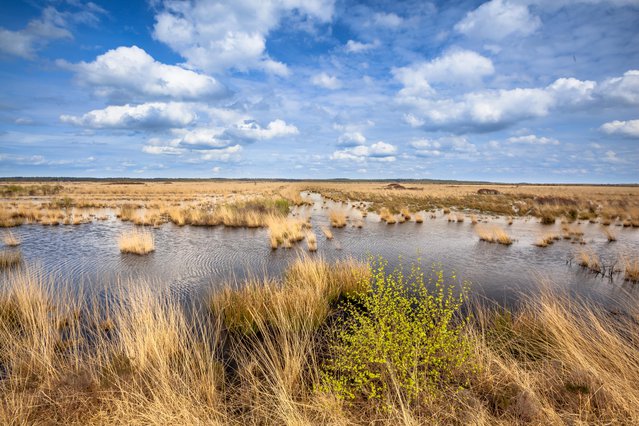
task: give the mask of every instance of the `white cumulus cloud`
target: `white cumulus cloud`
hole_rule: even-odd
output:
[[[339,160],[352,161],[360,163],[369,160],[387,162],[385,161],[391,162],[396,160],[395,155],[397,151],[397,147],[391,144],[380,141],[369,146],[365,145],[359,145],[354,147],[336,151],[329,157],[333,160]]]
[[[311,83],[317,86],[332,90],[338,89],[341,87],[341,83],[337,77],[328,74],[324,72],[312,76]]]
[[[60,65],[75,72],[77,79],[81,84],[94,87],[97,95],[128,97],[132,94],[153,97],[180,99],[195,99],[220,96],[226,93],[226,89],[213,77],[195,72],[175,65],[169,65],[158,62],[142,49],[136,46],[115,48],[99,56],[92,62],[81,62],[73,65],[59,60]]]
[[[327,23],[333,16],[334,0],[239,0],[235,1],[195,0],[187,2],[164,0],[155,17],[153,36],[186,59],[191,66],[210,72],[221,72],[231,68],[241,71],[258,69],[285,76],[288,72],[285,65],[271,59],[266,51],[266,38],[270,31],[276,28],[285,15],[294,11],[313,20]]]
[[[197,117],[191,106],[187,104],[174,102],[165,103],[159,102],[152,102],[139,105],[125,105],[111,106],[98,110],[93,110],[81,116],[63,115],[60,118],[62,122],[79,126],[99,129],[104,128],[141,128],[148,129],[159,128],[182,127],[192,123]]]
[[[623,121],[617,120],[603,124],[600,128],[602,131],[608,134],[617,134],[629,137],[635,138],[639,138],[639,119],[634,120]]]
[[[499,40],[515,35],[520,35],[525,36],[534,33],[541,25],[541,21],[538,17],[531,14],[527,5],[520,1],[498,0],[493,0],[484,3],[476,9],[467,13],[465,17],[455,25],[455,30],[466,35],[466,36],[486,39]]]

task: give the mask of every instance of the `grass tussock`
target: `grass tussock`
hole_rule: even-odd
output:
[[[119,237],[118,242],[119,248],[122,253],[131,253],[141,255],[147,254],[155,250],[154,239],[153,235],[150,231],[136,229],[131,231],[125,232]]]
[[[534,244],[535,246],[540,247],[546,247],[553,244],[553,243],[561,238],[561,236],[557,234],[553,233],[545,233],[545,234],[538,238]]]
[[[310,252],[314,252],[317,251],[317,237],[315,233],[309,230],[306,234],[305,238],[307,243],[307,247]]]
[[[424,218],[422,213],[416,213],[414,216],[415,222],[419,224],[420,224],[424,222]]]
[[[380,219],[390,225],[393,224],[397,223],[397,220],[395,216],[389,209],[384,207],[379,212]]]
[[[16,250],[8,250],[4,249],[0,251],[0,270],[16,267],[22,263],[22,255],[20,251]]]
[[[594,273],[600,273],[604,270],[600,259],[594,252],[586,250],[580,250],[576,257],[578,263],[581,267],[590,271]]]
[[[346,215],[345,211],[337,209],[334,209],[329,212],[329,219],[332,227],[337,228],[342,228],[346,226]]]
[[[330,228],[323,226],[321,229],[327,240],[332,240],[333,238],[333,234]]]
[[[489,226],[477,226],[476,231],[478,235],[480,240],[492,243],[496,243],[506,245],[511,245],[513,241],[506,231],[498,226],[494,225]]]
[[[303,240],[305,236],[304,230],[307,226],[307,222],[298,219],[280,216],[270,216],[267,220],[267,224],[270,244],[272,249],[277,249],[278,247],[291,248],[293,244]]]
[[[20,240],[14,233],[10,232],[6,232],[3,237],[3,242],[6,246],[13,247],[20,245],[21,241]]]
[[[617,240],[617,235],[615,231],[611,228],[607,226],[602,226],[602,228],[601,229],[608,242],[613,242]]]
[[[422,274],[418,268],[404,276],[351,261],[332,265],[319,260],[301,259],[288,269],[281,281],[255,280],[237,288],[225,287],[211,295],[210,317],[187,314],[178,301],[145,283],[109,285],[111,299],[119,301],[98,312],[96,304],[65,290],[62,284],[31,270],[17,270],[0,283],[0,424],[342,424],[416,425],[421,424],[528,425],[550,424],[639,424],[639,310],[630,304],[615,316],[602,308],[546,290],[521,302],[517,312],[486,306],[473,308],[471,317],[461,313],[462,295],[449,286],[457,277],[443,278],[439,271]]]
[[[624,279],[631,282],[635,283],[639,282],[639,258],[631,259],[627,258],[623,259],[624,271]]]

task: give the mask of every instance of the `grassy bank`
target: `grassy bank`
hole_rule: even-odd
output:
[[[29,268],[7,271],[0,282],[0,424],[427,424],[638,424],[639,414],[639,311],[613,314],[582,302],[544,291],[534,299],[525,299],[515,314],[493,307],[477,307],[471,316],[462,315],[462,306],[468,306],[466,286],[436,269],[424,271],[415,266],[407,275],[385,270],[383,261],[367,265],[352,261],[330,264],[317,260],[302,259],[292,264],[280,280],[254,279],[240,286],[227,286],[212,292],[204,312],[194,316],[186,313],[176,301],[144,282],[109,283],[108,289],[118,301],[99,312],[55,280]]]

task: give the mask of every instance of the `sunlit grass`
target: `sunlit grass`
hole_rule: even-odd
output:
[[[10,232],[6,232],[3,236],[3,242],[6,246],[13,247],[20,245],[21,242],[19,238],[13,233],[9,231]]]
[[[155,246],[153,234],[149,231],[136,229],[134,230],[125,232],[121,234],[118,240],[119,249],[123,253],[131,253],[141,255],[147,254],[155,250]]]
[[[478,226],[475,228],[480,240],[492,243],[497,243],[505,245],[511,245],[513,242],[511,238],[505,230],[495,225],[489,226]]]

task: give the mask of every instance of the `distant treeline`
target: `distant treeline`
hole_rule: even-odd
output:
[[[0,181],[5,182],[101,182],[113,184],[142,184],[146,182],[225,182],[305,182],[335,182],[356,183],[377,182],[384,183],[399,182],[403,183],[430,184],[467,185],[497,185],[520,186],[532,185],[547,186],[606,186],[629,187],[638,186],[639,183],[609,184],[603,183],[544,183],[524,182],[514,183],[483,181],[449,180],[441,179],[353,179],[343,178],[309,179],[271,178],[130,178],[122,177],[102,178],[80,177],[0,177]]]

